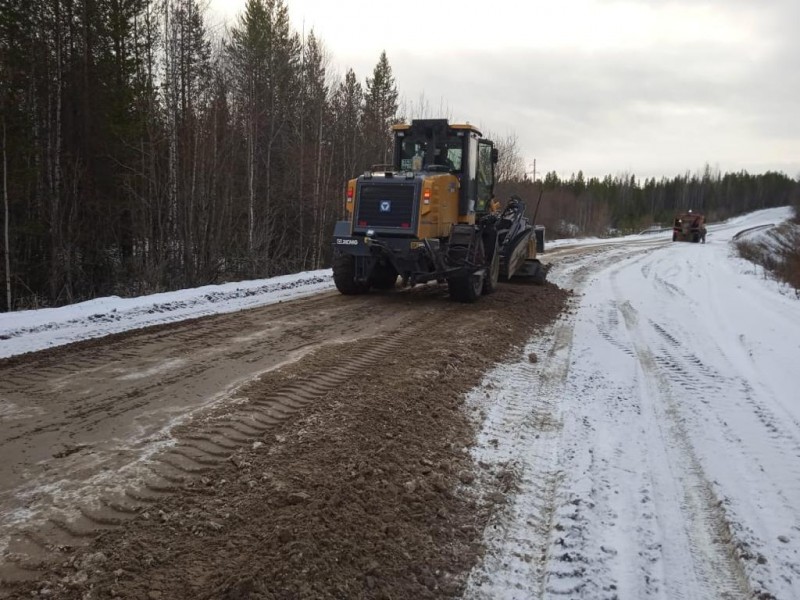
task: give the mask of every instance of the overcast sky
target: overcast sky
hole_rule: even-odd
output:
[[[724,172],[744,169],[754,174],[775,169],[800,178],[800,0],[547,0],[408,0],[390,3],[377,0],[286,0],[296,31],[313,29],[331,55],[333,71],[342,74],[351,66],[362,81],[371,73],[382,50],[386,50],[400,93],[408,103],[418,104],[423,94],[434,113],[475,124],[500,135],[515,133],[528,164],[537,158],[537,175],[553,169],[565,177],[581,168],[587,176],[624,173],[660,177],[701,170],[706,163]],[[232,23],[245,4],[245,0],[211,0],[210,21]]]

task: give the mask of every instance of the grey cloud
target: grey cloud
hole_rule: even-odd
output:
[[[800,126],[794,114],[800,91],[800,51],[789,51],[797,43],[783,38],[773,45],[776,50],[764,60],[756,61],[747,48],[700,44],[655,48],[645,52],[604,52],[600,53],[527,51],[510,54],[475,53],[470,56],[437,57],[436,61],[416,60],[408,55],[396,57],[398,79],[403,90],[424,91],[430,98],[444,97],[460,116],[489,123],[489,129],[515,129],[528,153],[548,152],[566,155],[571,152],[623,157],[632,151],[631,165],[618,165],[619,170],[647,162],[641,158],[648,148],[671,147],[666,174],[700,167],[704,161],[726,160],[734,168],[752,168],[748,164],[772,164],[800,168],[800,157],[750,155],[748,148],[768,148],[770,139],[795,140],[800,148]],[[666,162],[663,157],[642,168],[653,169]],[[742,137],[733,149],[730,139],[735,133]],[[682,152],[676,146],[682,135],[686,149]],[[583,166],[578,164],[566,167],[575,170]]]

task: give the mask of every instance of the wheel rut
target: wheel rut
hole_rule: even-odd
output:
[[[416,325],[399,332],[391,332],[368,342],[362,339],[357,348],[350,348],[345,359],[312,376],[305,376],[290,382],[255,401],[226,406],[225,415],[200,426],[190,426],[187,431],[175,435],[174,444],[156,453],[144,464],[147,474],[140,483],[129,486],[116,496],[100,496],[93,505],[66,505],[61,507],[62,516],[50,517],[44,526],[34,531],[21,530],[14,535],[5,565],[0,564],[0,580],[16,581],[36,578],[47,565],[57,561],[63,550],[85,545],[105,531],[116,528],[147,513],[147,506],[170,494],[180,493],[184,487],[194,481],[211,477],[220,466],[236,458],[236,451],[245,446],[250,446],[337,387],[355,376],[367,365],[386,357],[408,342],[425,323],[421,320]],[[31,544],[30,539],[58,541]]]
[[[643,339],[643,328],[651,328],[674,347],[677,340],[662,327],[653,327],[653,323],[642,320],[634,307],[626,300],[618,305],[631,339],[644,379],[642,383],[650,400],[648,408],[662,426],[663,447],[658,447],[657,439],[652,441],[651,450],[654,456],[661,452],[670,465],[670,480],[662,476],[661,488],[683,497],[679,510],[685,524],[682,536],[693,558],[694,572],[685,574],[695,579],[696,584],[710,596],[734,599],[753,597],[753,592],[739,557],[731,526],[720,501],[706,475],[691,443],[678,403],[672,395],[670,381],[671,364],[662,357],[655,356]],[[680,544],[676,537],[674,544]]]

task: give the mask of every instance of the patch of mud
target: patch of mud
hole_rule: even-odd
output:
[[[370,361],[370,339],[325,347],[239,390],[236,401],[199,415],[173,432],[179,444],[224,419],[238,419],[291,384],[315,379],[337,382],[335,374],[355,360],[359,368],[342,383],[322,386],[323,391],[259,432],[252,428],[214,467],[158,493],[141,494],[128,519],[115,523],[82,547],[61,547],[57,559],[38,566],[30,580],[8,587],[8,597],[172,599],[191,598],[443,598],[460,596],[468,573],[482,554],[482,535],[494,502],[502,502],[502,492],[487,498],[473,490],[471,446],[475,438],[474,426],[463,409],[465,394],[478,384],[489,366],[508,357],[561,312],[569,294],[550,284],[543,286],[507,285],[475,305],[460,305],[441,299],[441,292],[377,297],[375,307],[408,314],[407,325],[376,337],[376,347],[385,337],[403,336],[404,343]],[[298,398],[311,386],[296,384]]]

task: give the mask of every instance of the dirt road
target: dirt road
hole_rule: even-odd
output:
[[[729,256],[728,241],[742,225],[713,228],[707,245],[671,244],[667,238],[601,242],[547,252],[558,288],[503,284],[497,293],[469,306],[454,304],[438,286],[349,299],[330,293],[280,305],[118,336],[8,360],[1,365],[4,408],[0,449],[13,460],[3,465],[2,532],[6,541],[0,573],[5,580],[0,597],[115,598],[555,598],[796,598],[800,579],[799,494],[800,416],[791,379],[800,350],[796,300],[776,294]]]
[[[556,288],[507,284],[475,306],[451,303],[441,286],[363,297],[343,297],[331,292],[281,305],[124,334],[4,361],[0,392],[15,407],[0,424],[1,473],[4,594],[28,596],[31,591],[78,598],[91,588],[98,598],[118,593],[124,597],[317,597],[321,594],[372,595],[402,591],[417,597],[457,593],[479,552],[481,500],[455,490],[469,485],[471,428],[459,408],[465,392],[480,381],[481,373],[561,312],[568,294]]]
[[[2,528],[16,521],[38,520],[52,514],[52,509],[87,497],[84,482],[91,479],[91,491],[115,487],[129,480],[129,471],[170,440],[168,431],[194,412],[235,393],[236,389],[259,375],[296,361],[325,344],[336,344],[367,337],[373,338],[400,327],[403,318],[392,309],[369,310],[364,298],[344,303],[338,295],[330,294],[242,313],[209,318],[106,338],[4,361],[0,393],[16,408],[0,421],[0,442],[4,458],[0,466]]]

